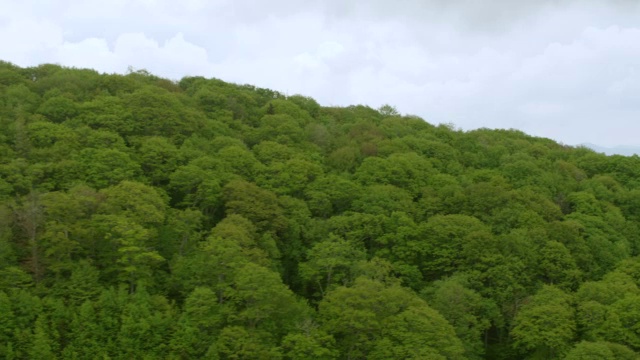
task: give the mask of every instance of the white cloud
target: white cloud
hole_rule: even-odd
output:
[[[125,72],[130,66],[136,69],[144,69],[177,80],[187,75],[197,75],[205,73],[211,73],[212,66],[208,60],[206,50],[185,40],[183,34],[179,33],[161,44],[142,33],[126,33],[119,36],[116,40],[112,50],[110,49],[106,40],[98,38],[91,38],[76,42],[65,42],[57,48],[57,52],[54,58],[55,62],[68,66],[83,67],[90,67],[105,72]]]
[[[113,73],[122,71],[120,61],[114,53],[110,51],[107,43],[104,39],[94,38],[89,38],[76,43],[64,42],[58,49],[55,58],[57,62],[66,66],[81,67],[90,67],[105,72]]]
[[[4,26],[0,26],[0,58],[17,63],[33,63],[32,58],[46,58],[52,50],[56,49],[62,42],[63,36],[61,28],[52,22],[46,21],[36,21],[32,19],[24,19],[22,20],[12,19]]]

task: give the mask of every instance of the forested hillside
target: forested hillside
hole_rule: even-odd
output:
[[[415,116],[400,116],[393,107],[321,107],[312,98],[198,77],[186,77],[176,83],[139,70],[117,76],[47,64],[26,69],[0,62],[0,358],[13,359],[639,359],[640,342],[640,157],[605,156],[584,148],[574,148],[512,130],[457,131],[453,126],[435,126]]]

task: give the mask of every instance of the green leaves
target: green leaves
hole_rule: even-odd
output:
[[[324,107],[307,97],[198,77],[187,77],[176,83],[139,70],[125,76],[46,65],[24,69],[0,61],[0,353],[8,358],[217,359],[390,359],[635,358],[639,349],[640,295],[640,202],[640,157],[603,156],[585,148],[573,148],[513,130],[457,130],[453,124],[434,126],[415,116],[400,116],[393,107]]]
[[[516,315],[512,332],[514,339],[514,347],[519,350],[542,354],[551,357],[556,357],[567,352],[571,343],[575,337],[576,325],[574,318],[574,310],[572,306],[572,297],[556,287],[545,286],[533,296],[529,300]]]
[[[352,359],[417,358],[428,356],[435,358],[463,359],[463,348],[453,329],[442,316],[414,294],[396,284],[386,285],[377,281],[359,277],[352,287],[339,287],[328,294],[320,304],[319,314],[324,329],[335,337],[337,345],[341,352]]]
[[[338,359],[339,353],[335,348],[335,341],[332,336],[319,329],[315,323],[308,321],[299,326],[298,332],[291,332],[283,339],[281,347],[286,359],[316,359],[323,360]]]
[[[357,247],[354,243],[347,241],[336,236],[330,236],[330,238],[314,245],[309,251],[307,255],[308,261],[304,262],[300,264],[300,274],[302,278],[310,283],[312,287],[317,287],[322,297],[329,290],[331,286],[338,284],[349,284],[352,280],[353,269],[358,262],[365,259],[365,252]]]
[[[462,341],[465,348],[465,354],[467,358],[472,359],[482,358],[485,353],[485,345],[482,340],[491,326],[498,324],[499,313],[498,308],[494,302],[483,297],[468,286],[468,282],[463,276],[455,276],[446,279],[434,282],[433,285],[423,291],[424,297],[430,305],[441,314],[453,327],[457,335]]]

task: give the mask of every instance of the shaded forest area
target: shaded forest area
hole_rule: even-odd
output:
[[[0,354],[7,359],[624,359],[638,359],[640,341],[640,158],[604,155],[511,130],[461,131],[446,125],[435,126],[415,116],[400,116],[393,107],[321,107],[311,98],[194,76],[173,82],[140,70],[117,76],[47,64],[25,69],[0,61]]]

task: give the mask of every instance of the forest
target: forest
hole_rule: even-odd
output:
[[[138,69],[121,76],[48,64],[27,68],[0,61],[0,359],[420,359],[639,359],[640,349],[640,157],[606,156],[583,147],[573,147],[513,130],[460,130],[448,124],[434,125],[416,116],[399,114],[393,106],[324,107],[308,97],[199,77],[168,80]]]

